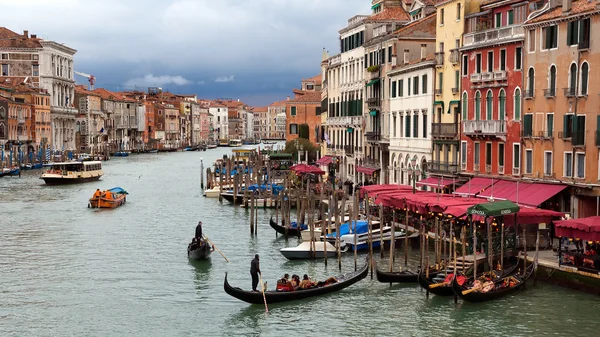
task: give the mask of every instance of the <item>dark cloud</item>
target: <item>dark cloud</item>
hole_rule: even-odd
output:
[[[16,31],[26,30],[41,37],[63,43],[78,50],[75,60],[76,70],[96,75],[99,85],[118,87],[154,85],[175,88],[181,91],[218,96],[268,97],[281,94],[284,99],[293,87],[297,87],[302,77],[310,77],[319,73],[321,53],[323,46],[335,54],[339,49],[338,30],[344,27],[348,19],[354,15],[369,12],[371,1],[363,0],[218,0],[20,0],[3,3],[3,13],[13,13],[3,19],[3,26]]]

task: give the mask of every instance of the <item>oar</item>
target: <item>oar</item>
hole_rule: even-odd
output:
[[[218,251],[223,257],[227,262],[229,262],[228,260],[220,250],[209,240],[207,236],[203,234],[203,237]]]
[[[449,282],[444,282],[442,283],[438,283],[430,285],[429,286],[430,289],[435,288],[442,286],[445,286],[451,283]]]
[[[462,292],[463,296],[464,295],[471,293],[471,292],[480,290],[484,287],[483,286],[479,286],[479,287],[474,288],[463,291]]]
[[[261,285],[263,298],[265,306],[266,312],[267,314],[268,312],[268,308],[265,293],[265,289],[264,284],[262,278],[262,274],[259,274],[260,278]]]

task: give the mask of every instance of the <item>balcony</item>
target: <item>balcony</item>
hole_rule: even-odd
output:
[[[450,50],[450,62],[454,64],[458,64],[460,61],[460,53],[458,49],[454,49]]]
[[[18,135],[17,138],[17,140],[22,142],[24,141],[28,141],[29,139],[30,138],[26,135]]]
[[[507,78],[507,72],[505,71],[496,71],[492,74],[494,74],[494,80],[499,81],[506,80]]]
[[[444,64],[444,52],[438,52],[436,53],[435,54],[436,66],[438,67],[442,67]]]
[[[547,88],[549,89],[544,89],[544,96],[547,98],[555,98],[556,96],[556,88]]]
[[[463,127],[463,132],[466,136],[475,137],[501,137],[506,135],[506,121],[492,120],[468,120],[462,121]]]
[[[78,110],[72,107],[52,106],[51,107],[51,113],[54,114],[72,115],[76,115],[79,113]]]
[[[492,81],[494,78],[494,73],[492,72],[483,72],[485,73],[481,73],[481,81]]]
[[[487,174],[491,174],[492,172],[492,165],[490,164],[486,164],[485,167],[485,171]]]
[[[576,96],[576,92],[575,88],[563,88],[565,97],[574,97]]]
[[[381,137],[380,131],[371,131],[365,133],[365,138],[366,136],[367,141],[374,142],[380,141]]]
[[[481,73],[474,73],[470,74],[470,82],[477,82],[481,81]]]
[[[525,89],[524,92],[524,98],[526,99],[530,99],[534,98],[534,89]]]
[[[454,93],[455,95],[458,94],[459,90],[458,88],[452,88],[451,90],[453,95]]]
[[[326,123],[326,125],[331,126],[341,126],[345,127],[350,126],[358,126],[362,125],[363,116],[343,116],[341,117],[331,117],[327,118]]]
[[[376,79],[381,77],[379,70],[375,71],[367,72],[366,76],[366,80],[369,81]],[[348,88],[343,88],[346,89]]]
[[[455,163],[441,162],[437,161],[433,161],[428,163],[428,171],[432,173],[439,173],[454,174],[458,173],[459,165]]]
[[[483,31],[464,34],[463,37],[463,47],[478,47],[484,45],[495,44],[506,40],[507,41],[521,39],[525,37],[524,29],[519,25],[517,26],[512,26],[495,28]]]
[[[21,117],[19,117],[18,120],[18,124],[25,124],[25,118]]]
[[[333,66],[336,65],[341,64],[341,54],[340,54],[333,56],[329,58],[329,66]]]
[[[456,123],[432,123],[432,137],[437,138],[454,138],[457,136],[458,132],[458,128]]]
[[[118,123],[116,127],[118,129],[126,129],[130,126],[127,124]]]

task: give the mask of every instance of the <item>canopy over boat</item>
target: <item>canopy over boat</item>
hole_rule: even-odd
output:
[[[116,194],[127,194],[129,193],[120,187],[115,187],[108,190],[109,191]]]
[[[353,221],[345,223],[344,224],[340,226],[340,231],[339,235],[342,236],[348,234],[358,233],[359,234],[367,233],[368,231],[368,221],[366,220],[359,220],[357,221]],[[338,235],[336,234],[329,234],[328,237],[335,237]]]

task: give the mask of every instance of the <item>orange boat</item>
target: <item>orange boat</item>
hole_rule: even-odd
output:
[[[119,187],[116,187],[111,189],[103,191],[98,190],[94,193],[93,197],[89,199],[88,208],[116,208],[122,205],[126,202],[126,195],[129,195],[126,191]]]

